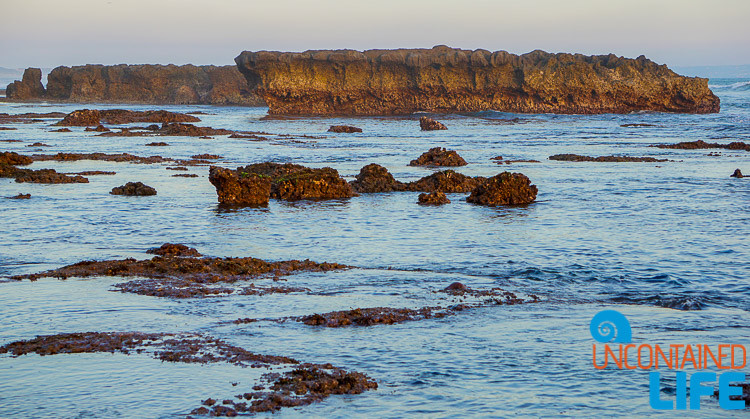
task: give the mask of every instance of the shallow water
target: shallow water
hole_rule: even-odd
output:
[[[337,396],[304,408],[283,410],[273,416],[339,417],[358,416],[595,416],[656,414],[648,404],[648,371],[595,370],[591,365],[590,317],[608,307],[628,316],[636,343],[749,343],[750,307],[750,180],[729,178],[736,167],[750,174],[750,153],[725,150],[671,150],[648,147],[653,144],[701,140],[713,142],[750,141],[750,93],[745,79],[710,80],[723,111],[712,115],[635,114],[588,116],[485,113],[437,116],[450,130],[419,132],[417,118],[310,118],[264,119],[266,108],[88,105],[94,107],[209,112],[198,125],[300,136],[296,138],[253,141],[226,138],[142,137],[102,138],[73,127],[73,133],[51,133],[48,123],[6,124],[19,130],[0,132],[0,139],[17,139],[23,142],[0,142],[0,150],[23,153],[116,152],[182,158],[203,152],[222,155],[219,165],[230,167],[265,161],[292,162],[315,167],[331,166],[350,179],[368,162],[385,165],[398,180],[415,180],[433,171],[406,164],[434,145],[457,150],[470,164],[456,170],[469,175],[491,176],[505,170],[525,173],[540,190],[536,203],[525,207],[487,208],[465,203],[465,194],[449,194],[452,204],[431,209],[416,205],[417,193],[370,194],[336,202],[271,202],[267,209],[220,209],[205,166],[189,168],[199,178],[174,178],[166,166],[88,161],[35,163],[29,167],[62,171],[115,170],[116,176],[89,176],[90,184],[51,185],[21,184],[0,178],[0,197],[30,192],[31,200],[0,200],[0,276],[37,272],[88,259],[146,258],[145,250],[165,242],[180,242],[212,256],[252,256],[270,260],[305,259],[343,263],[359,267],[350,271],[292,275],[282,285],[308,287],[312,293],[175,300],[110,292],[118,278],[72,279],[0,284],[0,344],[44,334],[83,331],[193,331],[207,333],[252,351],[332,364],[366,373],[379,381],[380,389],[355,396]],[[257,371],[224,365],[205,366],[165,364],[141,355],[76,355],[0,357],[0,417],[181,417],[210,397],[228,398],[251,387]],[[365,328],[317,329],[296,323],[260,322],[241,326],[225,323],[240,317],[276,318],[360,307],[420,307],[447,303],[433,292],[455,281],[482,288],[497,286],[521,293],[537,293],[544,302],[526,305],[487,307],[439,319]],[[660,163],[551,162],[547,156],[561,154],[652,156],[675,161]],[[0,113],[69,111],[84,105],[0,103]],[[110,188],[138,180],[158,189],[158,196],[137,198],[108,195]],[[704,416],[747,415],[747,411],[723,412],[715,399],[704,398],[701,412],[681,412]],[[365,131],[360,134],[330,134],[325,131],[334,124],[356,125]],[[541,162],[498,165],[489,158],[499,155],[506,160],[535,159]],[[167,141],[170,147],[145,147],[151,141]],[[51,145],[39,150],[25,146],[39,141]],[[654,127],[626,128],[626,123],[649,123]]]

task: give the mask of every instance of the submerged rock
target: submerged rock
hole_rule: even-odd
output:
[[[362,129],[357,127],[344,125],[334,125],[334,126],[329,127],[328,132],[339,133],[361,133]]]
[[[410,114],[418,111],[435,112],[472,112],[494,110],[503,112],[588,114],[623,113],[646,110],[655,111],[699,113],[719,112],[719,98],[708,88],[708,79],[684,77],[641,56],[633,60],[613,55],[585,56],[578,54],[552,54],[537,50],[523,55],[514,55],[504,51],[466,50],[437,46],[431,49],[370,50],[361,52],[349,50],[308,51],[299,53],[261,51],[257,52],[244,51],[235,60],[239,70],[268,105],[270,114],[322,115],[337,114],[377,115]]]
[[[209,181],[216,189],[219,203],[227,205],[241,205],[258,206],[267,205],[269,201],[271,193],[271,181],[269,177],[252,173],[240,172],[223,168],[211,166],[209,173]]]
[[[535,200],[537,193],[537,187],[531,184],[529,178],[520,173],[504,172],[488,179],[474,189],[466,200],[468,202],[487,206],[514,205],[529,204]]]
[[[698,141],[686,142],[682,142],[675,144],[660,144],[655,146],[655,147],[667,149],[685,149],[689,150],[700,149],[716,149],[716,148],[732,150],[739,150],[750,151],[750,144],[743,142],[732,142],[727,144],[713,143],[709,143],[702,140],[696,140]]]
[[[411,166],[440,166],[451,167],[467,165],[467,162],[455,151],[439,147],[435,147],[422,154],[417,160],[413,160],[408,164]]]
[[[110,194],[114,195],[137,196],[149,196],[156,195],[157,191],[153,188],[144,184],[141,182],[129,182],[124,185],[117,187],[113,188]]]
[[[744,177],[740,169],[736,169],[730,177],[741,178],[743,178]]]
[[[376,193],[398,191],[406,190],[406,184],[398,181],[392,176],[385,167],[373,163],[365,166],[361,169],[355,180],[350,183],[354,191],[361,193]]]
[[[640,157],[618,156],[612,156],[614,155],[606,156],[592,157],[573,154],[559,154],[548,157],[550,160],[563,161],[586,162],[663,162],[670,161],[667,159],[659,159],[651,157]]]
[[[430,193],[423,193],[419,195],[418,200],[418,204],[423,205],[438,205],[449,204],[451,201],[447,197],[445,193],[441,192],[434,192]]]
[[[25,194],[19,193],[18,195],[10,197],[7,197],[7,199],[29,199],[31,198],[31,194]]]
[[[442,130],[447,130],[446,126],[440,122],[425,116],[421,116],[419,121],[421,130],[423,131]]]

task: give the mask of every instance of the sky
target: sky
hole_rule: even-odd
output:
[[[440,44],[468,49],[504,50],[518,54],[536,50],[593,54],[614,54],[630,57],[645,55],[654,61],[672,66],[750,65],[750,0],[366,0],[42,0],[0,0],[0,67],[16,68],[92,64],[234,64],[233,59],[244,50],[303,51],[309,49],[429,48]]]

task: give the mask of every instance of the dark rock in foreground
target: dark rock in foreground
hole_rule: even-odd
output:
[[[388,171],[385,167],[374,163],[364,166],[354,180],[350,183],[354,191],[361,193],[376,193],[398,191],[402,191],[406,190],[407,185],[396,180]]]
[[[113,66],[89,65],[70,67],[61,66],[54,69],[49,73],[46,91],[38,89],[41,85],[41,72],[31,74],[34,83],[26,81],[26,72],[20,87],[15,89],[16,82],[10,85],[6,93],[8,100],[36,100],[103,103],[101,102],[151,104],[197,104],[263,106],[263,100],[251,91],[246,80],[235,66],[153,65],[122,65]],[[33,84],[34,88],[30,90],[25,87]]]
[[[114,195],[137,196],[149,196],[156,195],[157,191],[153,188],[144,184],[141,182],[129,182],[124,185],[117,187],[113,188],[110,194]]]
[[[467,165],[467,163],[455,150],[446,150],[445,148],[435,147],[420,155],[416,160],[412,160],[409,164],[411,166],[435,166],[454,167]]]
[[[682,142],[675,144],[661,144],[654,146],[656,147],[666,149],[684,149],[688,150],[701,149],[718,149],[739,150],[750,151],[750,144],[743,142],[732,142],[727,144],[713,143],[709,143],[701,140],[690,142]]]
[[[513,205],[529,204],[535,200],[537,193],[537,187],[531,184],[529,178],[522,174],[518,173],[504,172],[488,179],[474,189],[466,200],[468,202],[488,206]]]
[[[419,195],[418,200],[418,204],[423,205],[438,205],[449,204],[451,201],[447,197],[445,193],[441,192],[434,192],[430,193],[423,193]]]
[[[323,115],[330,114],[387,115],[421,112],[471,112],[491,110],[520,113],[556,113],[579,114],[625,113],[641,110],[692,113],[711,113],[719,111],[719,99],[708,87],[708,79],[684,77],[643,57],[629,59],[613,55],[587,56],[576,54],[552,54],[537,50],[520,56],[501,51],[465,50],[439,46],[430,49],[305,51],[301,53],[245,51],[235,59],[239,70],[246,77],[249,86],[265,99],[271,114]]]
[[[740,169],[736,169],[730,177],[741,178],[743,178],[744,177]]]
[[[271,192],[271,183],[270,178],[255,174],[243,174],[233,170],[211,166],[209,173],[209,180],[216,189],[219,203],[227,205],[237,205],[260,206],[267,205],[269,201]]]
[[[361,133],[362,129],[357,127],[344,125],[334,125],[334,126],[329,127],[328,132],[340,133]]]
[[[604,156],[594,157],[571,154],[559,154],[548,157],[550,160],[563,161],[586,162],[663,162],[670,161],[667,159],[660,159],[649,157],[640,157],[618,156]]]
[[[421,116],[419,121],[421,130],[424,131],[443,130],[447,130],[447,128],[444,124],[440,122],[425,116]]]

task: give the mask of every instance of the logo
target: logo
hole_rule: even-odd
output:
[[[595,369],[602,370],[609,367],[624,370],[649,370],[649,403],[652,408],[660,410],[688,410],[688,375],[686,369],[694,369],[689,379],[689,410],[700,410],[701,397],[714,395],[714,385],[703,385],[716,382],[718,377],[718,396],[720,408],[728,410],[745,409],[745,402],[740,399],[743,388],[732,384],[745,381],[745,373],[737,371],[746,367],[748,355],[745,346],[740,344],[675,344],[663,345],[646,343],[632,344],[632,333],[629,321],[623,314],[615,310],[605,310],[595,314],[590,323],[590,331],[593,339],[601,344],[593,344],[593,354],[592,361]],[[661,369],[674,370],[676,386],[674,400],[661,400]],[[712,371],[704,371],[709,369],[728,370],[719,374]]]

